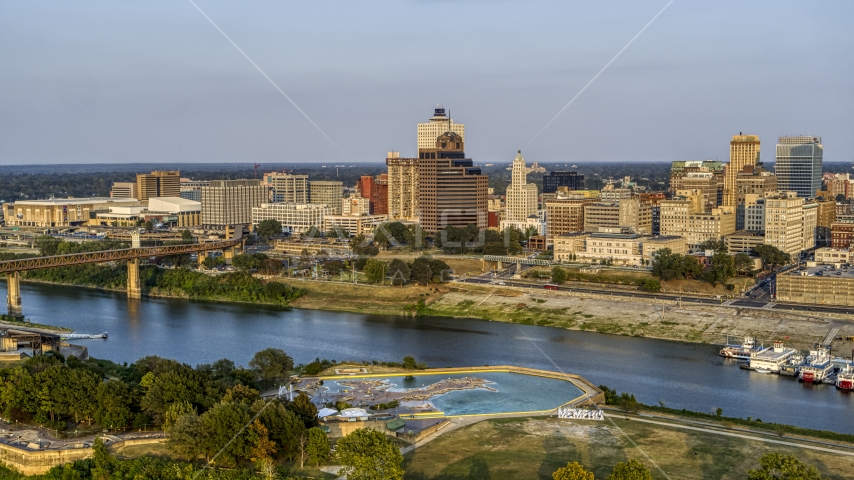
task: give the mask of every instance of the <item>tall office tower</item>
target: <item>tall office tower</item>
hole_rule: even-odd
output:
[[[543,193],[556,193],[559,187],[566,187],[570,190],[580,190],[584,189],[584,175],[580,175],[576,172],[564,171],[553,171],[543,175]]]
[[[110,196],[112,198],[137,198],[137,188],[135,182],[114,182],[111,189]]]
[[[221,230],[230,225],[249,225],[252,220],[252,209],[267,201],[267,187],[261,186],[258,180],[243,179],[239,180],[212,180],[209,186],[201,187],[201,201],[202,227],[210,229]]]
[[[272,187],[272,201],[275,203],[288,203],[301,204],[309,202],[309,187],[307,175],[296,175],[285,173],[274,172],[264,174],[264,183]]]
[[[447,132],[452,132],[457,134],[465,142],[465,129],[464,124],[456,124],[450,117],[446,115],[445,109],[440,106],[434,110],[434,116],[426,123],[419,123],[417,129],[417,142],[418,150],[425,149],[431,149],[435,147],[436,139],[441,135]]]
[[[792,137],[780,137],[776,149],[776,155],[775,172],[778,178],[778,186],[781,191],[795,191],[799,197],[810,198],[815,197],[816,191],[821,189],[822,177],[822,164],[823,148],[820,137],[802,136],[794,136]]]
[[[453,132],[445,132],[435,140],[433,148],[419,149],[419,158],[420,222],[423,229],[429,232],[435,232],[449,226],[462,227],[473,225],[480,229],[486,228],[488,219],[488,177],[482,173],[480,167],[474,166],[472,160],[465,158],[464,142],[461,136]]]
[[[771,245],[792,256],[795,260],[803,248],[804,210],[804,198],[799,198],[795,191],[781,192],[765,197],[765,244]]]
[[[730,159],[725,168],[722,201],[722,205],[735,207],[737,205],[736,192],[736,182],[738,173],[742,171],[746,165],[757,166],[760,162],[760,143],[758,135],[744,135],[740,134],[732,137],[730,145]]]
[[[389,220],[417,220],[419,213],[419,158],[401,158],[399,152],[389,152],[386,161],[388,172],[388,210]]]
[[[151,174],[137,174],[136,179],[136,183],[137,191],[136,198],[142,201],[146,201],[150,198],[161,197],[180,197],[180,173],[177,171],[152,171]]]
[[[362,175],[357,184],[357,188],[360,196],[365,199],[369,200],[370,205],[368,213],[378,215],[387,215],[389,212],[389,185],[388,174],[382,174],[375,177],[368,175]]]
[[[527,183],[527,172],[526,163],[519,150],[512,164],[512,170],[511,183],[506,190],[506,204],[504,220],[521,222],[526,221],[530,215],[536,215],[538,210],[537,205],[537,196],[538,194],[536,185],[532,183]]]
[[[342,210],[343,188],[343,182],[337,181],[309,181],[310,204],[324,204],[330,207],[330,214],[340,215]]]

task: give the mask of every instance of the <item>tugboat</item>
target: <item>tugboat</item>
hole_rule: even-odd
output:
[[[836,388],[845,391],[849,391],[854,390],[854,368],[850,364],[845,367],[841,369],[837,375],[836,382]]]
[[[805,365],[801,367],[799,375],[799,381],[815,383],[821,383],[833,370],[833,364],[831,360],[830,351],[826,346],[821,345],[815,350],[810,351],[810,354]]]
[[[751,353],[761,350],[761,346],[757,347],[754,337],[744,337],[742,344],[728,344],[720,350],[719,355],[726,358],[732,358],[744,360],[749,360],[751,357]]]

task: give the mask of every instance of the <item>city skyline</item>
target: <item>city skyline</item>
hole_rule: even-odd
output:
[[[482,163],[510,162],[516,150],[525,150],[527,159],[540,162],[651,161],[727,158],[727,139],[740,131],[756,134],[767,143],[783,135],[820,135],[828,147],[825,162],[850,161],[854,142],[847,133],[853,102],[845,83],[853,63],[846,50],[854,35],[843,27],[854,6],[839,2],[804,11],[798,4],[738,5],[738,17],[730,14],[735,4],[704,6],[662,2],[574,7],[538,2],[529,5],[464,3],[442,21],[452,40],[437,43],[422,38],[441,3],[343,5],[334,12],[316,5],[258,4],[247,10],[216,2],[197,2],[199,8],[318,125],[316,130],[190,3],[152,3],[144,13],[118,5],[91,3],[88,9],[49,3],[10,6],[0,18],[0,39],[12,47],[0,52],[5,109],[0,110],[0,165],[59,163],[222,163],[383,162],[387,151],[400,151],[405,158],[416,154],[411,124],[427,122],[437,104],[442,104],[459,124],[467,124],[466,142],[473,158]],[[617,58],[535,141],[530,140],[613,58]],[[632,42],[626,43],[654,17],[655,21]],[[386,25],[407,25],[408,36]],[[325,29],[314,28],[323,19]]]

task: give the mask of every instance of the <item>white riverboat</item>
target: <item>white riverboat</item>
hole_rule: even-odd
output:
[[[732,344],[728,343],[725,347],[720,350],[719,355],[723,357],[747,360],[751,359],[751,353],[759,351],[763,348],[757,345],[754,337],[744,337],[742,344]]]
[[[798,352],[794,349],[785,347],[782,341],[775,341],[773,347],[751,352],[749,361],[750,369],[762,373],[778,373],[783,365],[793,356]]]

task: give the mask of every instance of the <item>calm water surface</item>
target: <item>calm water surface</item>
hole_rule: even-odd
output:
[[[509,364],[579,374],[596,383],[632,393],[643,403],[656,404],[663,401],[668,407],[708,412],[720,407],[727,415],[850,433],[854,433],[854,395],[839,392],[832,385],[807,386],[785,376],[753,374],[738,369],[736,363],[716,356],[718,347],[703,345],[474,320],[442,318],[407,318],[165,299],[128,300],[124,294],[82,288],[22,284],[23,313],[35,322],[66,326],[82,333],[109,332],[109,340],[84,340],[92,356],[128,363],[147,355],[159,355],[195,365],[226,357],[244,366],[256,351],[269,347],[285,349],[299,364],[318,359],[399,361],[408,354],[433,367]],[[5,282],[0,282],[0,295],[5,296]]]

